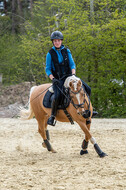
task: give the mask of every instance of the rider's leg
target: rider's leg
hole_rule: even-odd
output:
[[[59,89],[60,88],[61,89],[63,84],[63,80],[62,82],[61,80],[59,85],[53,85],[54,94],[54,98],[52,104],[52,110],[51,115],[47,122],[47,124],[54,126],[55,126],[55,122],[54,122],[57,111],[57,109],[59,104],[61,93]]]
[[[51,105],[52,110],[51,115],[48,120],[47,123],[49,125],[55,126],[55,122],[54,121],[57,111],[58,103],[57,99],[54,99],[52,102],[52,107]]]

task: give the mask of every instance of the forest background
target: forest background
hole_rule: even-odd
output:
[[[52,46],[50,39],[50,35],[54,30],[58,30],[62,31],[64,38],[63,44],[70,49],[74,60],[76,64],[77,71],[76,75],[82,79],[91,87],[92,91],[91,99],[93,106],[99,113],[99,117],[126,118],[126,0],[5,0],[0,2],[0,74],[2,75],[3,79],[2,85],[6,85],[17,84],[26,81],[34,81],[37,85],[48,82],[49,80],[45,73],[46,55],[49,50]]]

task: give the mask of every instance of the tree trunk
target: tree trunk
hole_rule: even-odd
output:
[[[21,17],[22,15],[22,7],[21,0],[17,0],[18,7],[18,11],[19,11],[18,13]]]
[[[15,34],[16,30],[15,29],[15,16],[14,13],[15,15],[15,10],[16,4],[15,0],[12,0],[12,34]]]
[[[30,0],[30,6],[31,16],[32,16],[33,4],[33,0]]]
[[[6,16],[7,14],[7,4],[6,0],[4,0],[4,12]]]
[[[23,28],[21,24],[23,23],[22,16],[23,18],[22,5],[21,0],[17,0],[18,10],[18,15],[20,16],[18,21],[19,23],[21,33],[22,31],[23,33]]]

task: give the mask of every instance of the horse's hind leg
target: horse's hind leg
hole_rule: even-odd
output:
[[[42,143],[44,148],[45,147],[49,150],[47,151],[55,152],[51,145],[47,136],[47,134],[46,130],[47,132],[46,128],[47,130],[46,123],[46,118],[42,118],[36,121],[38,121],[38,131],[42,137],[44,142],[45,143]]]
[[[47,116],[45,116],[45,126],[46,136],[49,141],[50,139],[49,130],[47,128],[47,121],[49,117]]]
[[[48,116],[45,116],[45,122],[44,120],[45,130],[47,140],[50,140],[49,130],[47,128],[47,124]],[[44,148],[48,148],[47,147],[45,143],[44,141],[42,144],[42,145]]]

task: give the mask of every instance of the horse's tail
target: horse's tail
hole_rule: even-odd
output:
[[[24,108],[25,107],[20,107],[20,118],[24,120],[28,120],[32,118],[33,118],[34,114],[33,110],[31,106],[30,99],[30,97],[32,93],[36,87],[37,86],[33,86],[30,90],[30,94],[28,104],[28,106],[29,104],[28,109]]]

